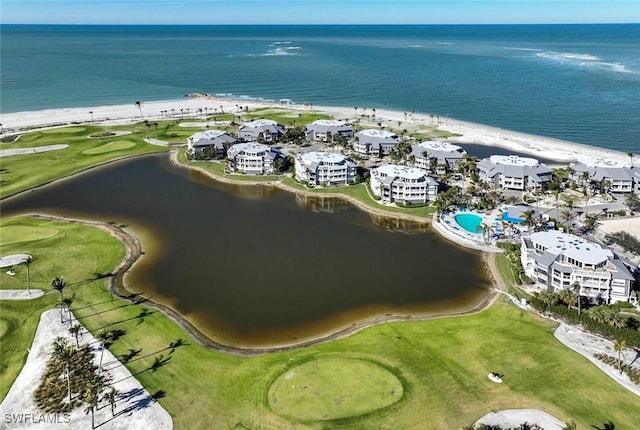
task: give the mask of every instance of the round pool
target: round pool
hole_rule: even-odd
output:
[[[482,233],[478,230],[478,226],[482,223],[483,219],[479,216],[475,214],[467,213],[464,213],[453,216],[458,225],[468,232],[474,234],[478,234]]]

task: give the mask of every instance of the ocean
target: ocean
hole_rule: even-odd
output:
[[[640,24],[600,25],[496,25],[318,26],[90,26],[0,25],[1,46],[0,111],[4,113],[51,108],[93,106],[173,99],[194,91],[235,98],[242,97],[269,100],[290,99],[301,104],[387,109],[434,114],[626,152],[640,152]]]

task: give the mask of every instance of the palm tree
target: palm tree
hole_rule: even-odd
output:
[[[621,357],[621,355],[624,351],[625,350],[627,345],[625,340],[615,340],[613,344],[614,348],[614,351],[618,353],[618,356],[619,368],[621,374],[623,371],[623,361]]]
[[[92,429],[95,429],[95,410],[97,409],[99,396],[98,395],[98,391],[97,387],[90,387],[88,391],[88,395],[86,397],[85,401],[87,405],[84,411],[86,415],[87,414],[91,413],[91,419]]]
[[[103,400],[104,400],[108,401],[111,407],[112,416],[115,416],[115,412],[114,414],[115,408],[116,398],[119,393],[114,387],[111,387],[109,391],[103,396]]]
[[[596,215],[588,215],[585,220],[584,225],[585,229],[592,232],[592,235],[594,235],[597,228],[600,224],[598,221],[598,216]]]
[[[565,422],[563,427],[562,430],[577,430],[577,427],[575,421],[571,420]]]
[[[102,363],[105,346],[106,342],[110,337],[110,333],[105,330],[103,330],[99,332],[97,336],[99,341],[101,345],[101,353],[99,363],[99,371],[102,371],[102,366],[101,368]]]
[[[633,152],[629,152],[628,151],[627,156],[629,156],[631,165],[633,168],[633,160],[634,154]]]
[[[55,277],[51,282],[51,286],[53,289],[58,291],[60,296],[59,298],[60,312],[61,323],[64,322],[63,317],[62,308],[63,310],[63,301],[64,299],[63,294],[63,290],[66,285],[66,283],[63,279],[62,277]]]
[[[91,121],[92,123],[94,122],[93,111],[89,111],[89,113],[91,117]]]
[[[139,110],[141,119],[143,118],[143,115],[141,107],[141,101],[135,101],[134,104]]]
[[[65,297],[63,300],[63,305],[67,312],[69,325],[70,324],[71,325],[73,317],[71,312],[70,307],[73,302],[73,298],[71,297]]]
[[[76,324],[70,327],[68,331],[72,335],[73,335],[76,341],[76,347],[79,348],[79,336],[82,329],[82,325]]]
[[[578,315],[580,315],[581,311],[581,297],[580,293],[581,291],[581,287],[580,283],[576,281],[571,285],[571,289],[577,302],[578,310]]]
[[[70,403],[72,401],[71,394],[71,386],[69,365],[72,358],[74,354],[74,349],[67,344],[67,340],[58,336],[53,345],[53,356],[60,360],[64,365],[65,369],[65,373],[67,381],[67,386],[69,401]]]
[[[29,255],[25,257],[21,264],[25,266],[27,270],[27,289],[29,295],[30,293],[30,265],[31,265],[33,261],[33,257]]]
[[[523,221],[523,222],[527,227],[528,231],[530,231],[537,223],[535,215],[533,211],[531,210],[527,210],[522,213]]]
[[[563,210],[561,214],[565,221],[568,234],[569,233],[573,232],[572,231],[571,227],[573,222],[574,215],[572,211],[570,210]]]

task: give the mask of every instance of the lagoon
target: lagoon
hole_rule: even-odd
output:
[[[128,224],[130,229],[141,238],[144,254],[123,281],[128,289],[174,309],[211,340],[222,344],[246,347],[286,345],[319,338],[345,327],[391,314],[401,316],[452,313],[472,308],[486,296],[489,284],[479,255],[456,247],[432,234],[427,225],[370,215],[341,200],[307,197],[264,186],[222,184],[196,172],[173,166],[166,153],[132,159],[101,167],[3,201],[3,216],[37,212]]]

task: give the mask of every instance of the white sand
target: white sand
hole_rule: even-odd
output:
[[[640,218],[636,217],[634,218],[611,219],[609,220],[601,220],[597,221],[601,224],[598,228],[601,232],[610,233],[624,231],[632,235],[640,240]]]
[[[186,97],[181,100],[142,102],[142,118],[138,108],[133,102],[125,105],[101,106],[77,108],[53,109],[3,114],[0,119],[6,132],[10,133],[24,131],[26,127],[80,124],[90,123],[92,117],[89,112],[93,112],[93,123],[117,124],[137,122],[146,119],[155,121],[170,118],[202,118],[206,108],[209,115],[222,110],[226,113],[239,114],[237,105],[251,109],[265,107],[283,107],[277,103],[269,103],[250,100],[234,100],[211,97],[205,98]],[[575,159],[577,154],[617,159],[628,163],[629,159],[625,153],[539,136],[533,135],[446,118],[442,119],[438,128],[462,135],[448,140],[455,142],[474,143],[497,146],[554,160],[565,162]],[[376,127],[378,122],[390,127],[412,130],[431,126],[432,121],[428,114],[407,114],[403,112],[378,109],[371,120],[362,119],[362,125]],[[320,106],[286,105],[287,108],[302,111],[314,110],[324,112],[338,119],[351,120],[365,113],[365,107],[360,107],[357,111],[352,108]],[[367,109],[366,114],[373,115],[373,109]]]
[[[564,428],[564,423],[551,415],[539,410],[533,409],[515,409],[511,410],[505,410],[488,413],[476,421],[475,425],[479,424],[492,425],[498,425],[504,428],[515,428],[526,422],[530,424],[536,424],[547,430],[560,430]]]
[[[0,268],[8,267],[16,265],[18,265],[24,262],[26,258],[31,257],[30,255],[26,254],[11,254],[13,255],[9,255],[2,257],[0,257]]]
[[[624,387],[636,395],[640,396],[640,386],[633,383],[625,373],[621,373],[612,367],[595,358],[594,354],[599,353],[603,353],[617,358],[617,354],[614,350],[612,342],[608,340],[590,333],[578,327],[561,323],[559,327],[555,330],[554,335],[557,339],[569,348],[582,355],[593,363],[610,377]],[[636,358],[636,354],[640,353],[631,348],[627,348],[622,354],[624,362],[628,364]],[[640,359],[635,361],[632,365],[635,369],[640,369]]]
[[[6,290],[2,289],[0,292],[0,300],[28,300],[38,298],[44,296],[44,291],[37,289],[31,289],[30,291],[24,290]]]
[[[68,332],[69,323],[60,323],[59,309],[45,311],[41,316],[34,340],[29,352],[26,363],[0,407],[1,427],[5,429],[90,429],[91,425],[91,414],[84,414],[84,407],[77,408],[69,414],[49,414],[39,411],[36,406],[33,395],[43,374],[52,350],[52,343],[58,336],[68,338],[71,344],[76,342]],[[110,405],[101,400],[95,413],[96,428],[113,430],[120,429],[124,430],[133,429],[147,430],[154,429],[171,429],[173,425],[171,417],[149,394],[124,366],[119,363],[109,351],[105,350],[103,360],[104,366],[113,378],[115,388],[120,392],[116,404],[116,416],[112,417]],[[84,329],[80,343],[98,345],[97,340]],[[96,361],[100,350],[96,349]],[[15,422],[22,417],[23,423]]]

